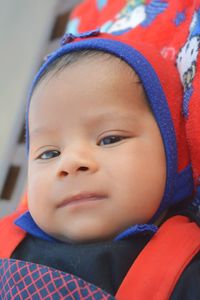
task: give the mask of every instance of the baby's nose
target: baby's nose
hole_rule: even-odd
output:
[[[96,172],[98,169],[98,164],[96,160],[90,156],[90,155],[86,157],[82,157],[81,155],[73,153],[69,154],[66,154],[61,158],[57,172],[57,175],[60,177],[64,177],[70,175],[76,175],[83,172],[92,173]]]

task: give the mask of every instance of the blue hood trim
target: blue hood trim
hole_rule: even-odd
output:
[[[29,211],[27,211],[21,215],[15,220],[14,224],[33,236],[50,242],[61,242],[46,233],[36,224],[31,215]],[[157,230],[157,226],[149,224],[139,224],[141,225],[136,224],[136,225],[129,228],[123,232],[118,235],[114,240],[115,241],[121,240],[140,233],[150,233],[150,231],[153,235]]]
[[[19,216],[14,222],[14,224],[21,228],[26,232],[34,236],[47,241],[53,242],[58,241],[40,229],[33,219],[29,211],[26,211],[26,212]]]

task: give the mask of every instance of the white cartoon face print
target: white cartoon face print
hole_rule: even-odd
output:
[[[198,56],[200,45],[200,9],[194,13],[190,26],[188,38],[182,48],[179,50],[176,61],[177,68],[179,72],[181,81],[183,85],[184,90],[183,101],[183,113],[185,117],[188,117],[189,104],[193,91],[193,81],[195,77],[196,72],[196,68]]]
[[[145,20],[146,16],[145,9],[145,5],[140,5],[131,10],[127,8],[129,7],[127,6],[122,13],[117,15],[115,20],[113,22],[109,22],[104,25],[103,28],[109,27],[107,29],[107,33],[120,32],[127,29],[134,28]]]
[[[191,87],[196,71],[196,64],[200,43],[200,36],[195,36],[188,40],[182,48],[178,54],[176,62],[177,62],[177,66],[184,89],[185,90],[189,89]]]
[[[121,11],[112,19],[103,24],[101,28],[101,31],[110,33],[118,35],[122,34],[140,25],[145,27],[150,25],[156,18],[159,14],[165,11],[169,4],[164,0],[151,0],[148,4],[146,0],[127,0],[127,2]]]

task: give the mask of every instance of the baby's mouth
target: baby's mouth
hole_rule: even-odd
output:
[[[107,195],[99,193],[87,192],[82,192],[68,197],[63,200],[58,206],[58,208],[60,208],[68,205],[72,205],[76,204],[81,203],[92,201],[97,201],[102,200],[108,197],[107,196]]]

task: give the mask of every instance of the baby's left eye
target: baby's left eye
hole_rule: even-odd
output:
[[[60,152],[56,150],[48,150],[39,155],[37,159],[44,160],[48,160],[56,157],[60,155]]]
[[[110,135],[112,136],[109,136],[102,138],[98,144],[100,146],[104,145],[108,145],[116,143],[121,141],[122,140],[128,138],[124,136]]]

